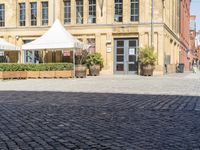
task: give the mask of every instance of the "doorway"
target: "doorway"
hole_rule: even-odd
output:
[[[138,61],[137,55],[138,51],[138,39],[115,39],[115,44],[114,61],[114,73],[117,74],[134,74],[136,73],[138,69],[138,65],[137,61]]]

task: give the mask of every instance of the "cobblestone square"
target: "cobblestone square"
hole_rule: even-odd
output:
[[[29,150],[33,149],[40,150],[44,149],[51,150],[55,149],[60,150],[157,150],[200,150],[200,104],[199,89],[200,81],[197,75],[186,74],[184,75],[146,78],[135,76],[124,76],[88,78],[82,80],[78,79],[60,80],[28,80],[0,81],[0,149],[5,150]],[[50,85],[55,86],[53,89]]]

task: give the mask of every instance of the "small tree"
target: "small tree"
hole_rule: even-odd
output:
[[[76,56],[76,64],[82,65],[86,63],[86,59],[88,54],[87,50],[79,50],[81,51],[77,51]]]

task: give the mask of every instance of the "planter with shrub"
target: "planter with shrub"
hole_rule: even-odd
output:
[[[89,53],[85,50],[81,50],[79,54],[76,55],[76,60],[75,73],[75,77],[80,78],[85,78],[87,75],[87,69],[86,62],[86,58],[88,54]]]
[[[40,78],[38,77],[45,78],[67,78],[72,77],[72,75],[73,65],[70,63],[57,63],[53,64],[53,63],[51,64],[0,64],[0,78],[4,79],[25,78]],[[62,71],[62,76],[61,74]]]
[[[157,55],[158,54],[154,53],[154,48],[149,47],[145,47],[140,49],[139,59],[141,71],[141,75],[147,76],[151,76],[153,75],[153,71],[155,68],[155,63],[157,59]]]
[[[26,64],[20,64],[22,65],[18,64],[0,64],[0,71],[2,76],[0,77],[3,79],[22,79],[26,78],[27,74],[26,67],[28,67],[24,65]]]
[[[103,59],[101,54],[99,53],[92,53],[94,54],[89,54],[86,59],[86,62],[89,68],[89,74],[92,76],[98,76],[100,73],[100,71],[103,65]]]

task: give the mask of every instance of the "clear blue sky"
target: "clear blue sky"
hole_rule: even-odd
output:
[[[192,0],[191,5],[191,13],[190,11],[191,15],[196,15],[197,17],[196,21],[197,25],[197,30],[200,30],[200,0]]]

